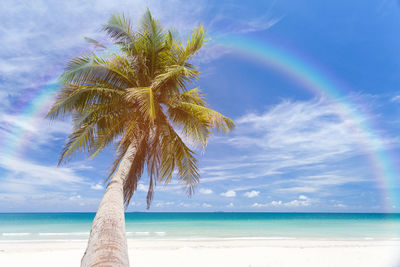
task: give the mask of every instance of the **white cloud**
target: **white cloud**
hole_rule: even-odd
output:
[[[206,194],[206,195],[214,193],[213,192],[213,190],[206,188],[200,188],[199,192],[202,194]]]
[[[103,0],[82,2],[77,0],[73,0],[66,2],[54,2],[50,1],[40,2],[26,2],[20,5],[11,0],[3,0],[0,12],[2,19],[0,26],[0,40],[2,47],[0,54],[0,75],[3,79],[0,90],[7,89],[10,94],[18,95],[20,91],[28,88],[32,82],[52,78],[60,72],[68,59],[80,52],[87,46],[82,37],[87,36],[103,39],[103,34],[98,33],[101,27],[113,13],[125,11],[135,25],[147,7],[167,26],[174,26],[185,33],[195,25],[199,24],[198,19],[205,9],[205,5],[202,1],[194,3],[185,1],[168,0],[147,2],[143,1],[128,1],[124,0],[108,1]],[[175,12],[179,6],[179,17]],[[131,5],[136,6],[133,10]]]
[[[252,207],[260,208],[265,207],[272,207],[270,206],[275,207],[282,206],[284,203],[281,201],[272,201],[269,203],[264,203],[266,204],[258,203],[257,202],[252,204]]]
[[[356,111],[325,99],[321,98],[307,101],[284,101],[270,108],[263,113],[248,113],[235,120],[237,124],[235,131],[227,137],[215,137],[212,142],[228,146],[229,154],[221,160],[215,159],[207,165],[202,168],[203,176],[202,182],[209,183],[226,180],[235,181],[241,181],[246,180],[246,190],[253,188],[267,188],[283,196],[305,194],[334,194],[335,187],[351,183],[364,183],[375,179],[374,173],[376,167],[369,157],[379,145],[390,145],[397,141],[388,138],[382,139],[370,131],[364,131],[360,126],[367,118],[357,118],[352,115]],[[356,157],[362,158],[349,167],[348,162]],[[365,168],[365,162],[369,162],[369,167]],[[290,205],[297,205],[296,201]]]
[[[397,96],[392,97],[390,101],[394,103],[400,103],[400,95],[395,95]]]
[[[204,208],[208,208],[212,207],[212,205],[207,203],[203,203],[202,206]]]
[[[238,119],[237,123],[241,126],[236,137],[230,139],[229,142],[233,145],[239,147],[248,146],[257,147],[264,150],[283,150],[283,156],[291,158],[291,155],[295,153],[307,156],[307,158],[303,160],[303,164],[308,161],[314,162],[324,160],[328,158],[334,158],[338,155],[361,153],[360,146],[368,143],[376,137],[367,133],[357,126],[362,121],[355,121],[347,114],[351,111],[344,107],[330,102],[323,99],[318,100],[299,102],[294,102],[286,101],[274,107],[265,113],[260,115],[252,113],[246,115]],[[319,151],[318,157],[312,157],[311,153]],[[256,134],[251,138],[249,138],[249,134]]]
[[[290,181],[287,181],[288,187],[281,188],[277,189],[278,192],[283,193],[311,193],[319,191],[321,188],[321,186],[315,184],[311,184],[308,186],[296,186],[290,185]],[[304,179],[300,178],[297,178],[294,184],[296,185],[300,183],[300,184],[304,184],[308,182]],[[347,181],[343,182],[346,183]]]
[[[193,206],[192,204],[182,202],[180,203],[179,204],[180,207],[189,208]]]
[[[13,158],[8,155],[0,154],[0,167],[8,171],[8,175],[0,181],[0,188],[9,187],[10,183],[23,184],[35,186],[42,186],[59,187],[63,188],[66,184],[77,185],[86,183],[84,178],[76,174],[75,169],[64,167],[49,166],[42,164],[36,163],[20,158]]]
[[[232,202],[230,203],[225,207],[232,208],[234,207],[234,204]]]
[[[85,178],[77,174],[76,170],[72,168],[51,166],[34,162],[21,158],[14,158],[9,155],[0,154],[0,168],[6,171],[0,180],[0,202],[3,210],[14,211],[20,210],[23,211],[42,211],[44,210],[55,211],[55,207],[62,209],[68,206],[67,210],[78,210],[77,206],[70,206],[66,200],[77,200],[82,197],[79,195],[68,196],[71,191],[78,191],[86,188],[89,184]],[[98,205],[98,199],[90,198],[86,198],[77,204],[84,202],[93,209]],[[27,210],[27,203],[29,207]]]
[[[260,191],[259,191],[251,190],[253,191],[245,192],[244,195],[245,196],[249,198],[253,198],[259,196]]]
[[[68,162],[68,166],[73,169],[76,170],[92,170],[95,168],[92,166],[87,164],[89,163],[85,160],[84,161],[72,162]]]
[[[311,205],[311,199],[303,195],[300,195],[298,199],[296,199],[286,202],[284,202],[280,200],[274,200],[268,203],[257,203],[257,202],[252,204],[252,207],[258,208],[269,207],[286,207],[290,208],[297,207],[306,207]]]
[[[59,212],[60,210],[73,211],[95,211],[98,207],[100,199],[91,197],[85,194],[66,192],[55,191],[39,191],[27,194],[7,193],[0,193],[0,201],[2,205],[2,211],[13,212],[19,211],[24,212],[31,211],[29,212],[38,211]]]
[[[81,200],[82,197],[79,195],[74,195],[70,197],[69,200],[75,201],[76,200]]]
[[[0,115],[0,126],[1,124],[0,133],[5,140],[13,140],[20,138],[20,133],[24,132],[24,145],[33,148],[37,148],[42,145],[47,145],[53,141],[59,140],[60,136],[64,137],[71,132],[72,127],[70,122],[55,120],[56,121],[45,120],[43,113],[33,117],[29,115],[19,115],[4,113]]]
[[[102,184],[98,183],[99,184],[93,184],[91,185],[91,189],[96,190],[103,190],[104,188]]]
[[[252,207],[257,207],[255,208],[264,207],[268,206],[268,204],[263,204],[255,202],[255,203],[252,204]]]
[[[221,196],[228,197],[234,197],[236,196],[236,192],[232,190],[227,190],[229,191],[220,194]]]
[[[147,192],[148,191],[148,187],[147,187],[143,184],[139,183],[137,187],[137,190],[143,192]]]
[[[299,177],[295,179],[290,179],[280,182],[276,182],[281,184],[280,188],[276,189],[276,192],[283,193],[313,193],[318,192],[324,189],[349,183],[357,183],[364,182],[368,181],[368,179],[355,176],[352,177],[352,174],[346,175],[344,170],[341,170],[330,173],[327,173],[323,175],[317,175],[305,176]],[[324,194],[330,194],[328,191]],[[341,171],[344,174],[340,174]]]
[[[169,201],[165,202],[161,201],[157,201],[154,205],[156,207],[163,207],[170,206],[175,204],[175,202]]]
[[[299,200],[295,199],[297,200],[293,200],[289,202],[284,203],[285,206],[290,207],[308,206],[310,205],[310,201],[308,200]]]
[[[267,30],[272,27],[278,23],[282,20],[282,17],[278,18],[263,19],[257,18],[251,21],[248,21],[248,26],[250,26],[243,30],[240,32],[248,32],[263,31]]]
[[[270,14],[274,6],[274,2],[266,7],[255,9],[254,6],[250,6],[252,11],[250,16],[242,9],[246,6],[242,6],[239,8],[231,8],[234,6],[228,5],[223,5],[223,10],[212,15],[212,20],[204,23],[207,29],[211,40],[208,43],[199,53],[194,62],[206,63],[210,62],[227,54],[234,52],[234,49],[222,44],[226,36],[230,36],[234,35],[260,31],[266,31],[281,21],[284,17],[280,16],[274,16]]]
[[[272,206],[278,206],[282,205],[282,201],[273,201],[269,204]]]

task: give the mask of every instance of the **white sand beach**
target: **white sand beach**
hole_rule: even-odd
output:
[[[220,266],[239,267],[290,267],[295,266],[316,267],[398,267],[400,263],[399,253],[400,249],[400,241],[395,240],[383,241],[372,240],[358,241],[296,240],[220,240],[129,240],[129,247],[130,265],[137,267],[207,267]],[[83,241],[17,241],[0,243],[0,266],[4,267],[35,266],[52,267],[56,266],[63,267],[79,266],[81,256],[87,243]]]

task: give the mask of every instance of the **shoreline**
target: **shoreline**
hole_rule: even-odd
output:
[[[313,239],[277,240],[260,240],[248,239],[224,240],[218,239],[208,240],[136,239],[138,240],[128,239],[128,246],[131,266],[140,267],[153,267],[160,266],[171,267],[206,266],[253,267],[276,266],[287,267],[292,266],[323,267],[346,266],[381,267],[390,266],[397,267],[400,259],[396,258],[400,247],[400,240],[352,240],[317,240]],[[45,240],[40,242],[25,241],[5,242],[0,242],[0,261],[2,266],[78,266],[88,240],[62,241]]]
[[[336,242],[400,242],[400,237],[385,238],[377,237],[367,237],[359,238],[353,237],[349,238],[337,237],[333,238],[323,237],[319,238],[315,237],[179,237],[157,238],[143,238],[139,237],[137,238],[127,238],[128,243],[133,242],[152,242],[156,241],[165,242],[210,242],[249,241],[253,242],[262,241],[297,241],[301,242],[306,241],[325,242],[323,241]],[[0,239],[0,244],[13,243],[48,243],[57,242],[62,243],[75,242],[87,242],[88,238],[84,239],[80,239],[8,239]]]
[[[365,241],[376,242],[387,241],[400,242],[400,236],[392,237],[378,237],[374,236],[356,237],[344,237],[340,236],[336,237],[323,236],[325,237],[311,236],[247,236],[249,237],[243,236],[224,237],[216,236],[165,236],[161,235],[159,236],[133,235],[127,234],[127,242],[138,242],[167,241],[165,242],[172,241],[182,242],[189,241],[209,242],[220,241],[222,242],[227,241],[325,241],[361,242]],[[39,242],[37,243],[56,242],[87,242],[89,235],[88,233],[84,238],[46,238],[10,239],[4,238],[2,239],[0,234],[0,244],[9,243],[32,243]],[[43,235],[44,236],[80,236],[75,234],[63,234],[55,233],[57,234]],[[20,237],[16,235],[12,237]],[[25,238],[28,235],[24,235]]]

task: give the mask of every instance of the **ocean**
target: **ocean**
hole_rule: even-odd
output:
[[[298,239],[363,240],[400,240],[400,214],[354,213],[229,213],[221,212],[199,213],[167,213],[135,212],[126,214],[126,230],[128,239],[269,239],[273,240]],[[91,223],[96,213],[0,213],[0,242],[7,242],[17,240],[83,240],[88,239]]]

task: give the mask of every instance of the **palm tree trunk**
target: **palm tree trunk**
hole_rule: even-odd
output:
[[[130,145],[121,162],[109,183],[104,194],[93,222],[87,247],[84,255],[81,261],[81,267],[104,267],[108,266],[117,267],[129,267],[129,261],[125,228],[124,204],[123,197],[123,185],[131,164],[131,157],[135,151],[134,145]]]

